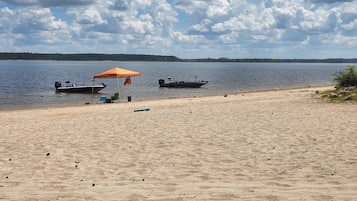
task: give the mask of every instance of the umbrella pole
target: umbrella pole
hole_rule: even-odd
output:
[[[117,84],[117,88],[118,90],[117,91],[120,98],[119,91],[119,80],[118,76],[116,80]],[[118,97],[118,99],[119,99],[119,98]]]
[[[94,79],[92,79],[92,104],[94,99],[95,98],[94,93]]]
[[[94,93],[94,79],[92,79],[92,96]]]

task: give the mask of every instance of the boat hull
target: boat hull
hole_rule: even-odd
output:
[[[56,92],[73,93],[98,93],[98,92],[106,87],[107,86],[103,83],[99,85],[83,86],[78,86],[74,84],[73,83],[72,85],[70,81],[65,82],[67,83],[66,86],[62,86],[61,82],[57,81],[55,84]]]
[[[56,89],[57,92],[72,93],[97,93],[101,90],[105,88],[104,86],[80,86],[78,87],[60,87]]]
[[[178,82],[172,82],[166,83],[162,80],[159,80],[159,83],[160,87],[175,88],[198,88],[208,83],[207,81],[191,82],[186,82],[182,81]]]

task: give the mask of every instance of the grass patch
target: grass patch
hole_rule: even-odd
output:
[[[334,102],[343,102],[350,101],[357,102],[357,71],[356,66],[352,65],[348,65],[345,69],[346,70],[339,71],[334,74],[335,76],[334,80],[336,84],[335,90],[331,90],[320,92],[322,93],[318,92],[317,94],[321,95],[322,98],[327,99]]]
[[[357,88],[355,87],[347,87],[345,88],[339,88],[339,89],[323,91],[319,93],[320,97],[321,97],[326,100],[328,100],[334,102],[357,102]]]

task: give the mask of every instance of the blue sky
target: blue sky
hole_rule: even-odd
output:
[[[299,58],[357,58],[357,0],[215,0],[65,0],[0,0],[0,52],[72,53],[101,53],[114,54],[119,53],[136,54],[172,55],[182,58],[288,58],[292,59]]]

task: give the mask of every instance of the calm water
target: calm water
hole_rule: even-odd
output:
[[[96,79],[95,84],[103,83],[108,84],[106,88],[96,95],[86,94],[75,94],[55,93],[54,82],[59,80],[63,83],[68,80],[79,85],[91,85],[93,75],[113,67],[118,66],[143,73],[140,77],[132,77],[132,84],[128,86],[123,86],[124,79],[120,79],[120,88],[121,102],[127,102],[127,96],[132,96],[132,101],[163,99],[175,97],[187,97],[211,95],[218,95],[237,92],[298,87],[333,84],[333,73],[345,68],[348,64],[304,63],[196,63],[174,62],[109,62],[102,61],[94,62],[72,61],[0,61],[0,110],[25,108],[44,107],[62,105],[72,105],[88,103],[98,103],[99,97],[113,95],[117,89],[116,79]],[[177,81],[183,80],[194,81],[196,75],[198,80],[208,80],[208,84],[201,88],[195,89],[171,89],[158,87],[158,79],[170,77]]]

